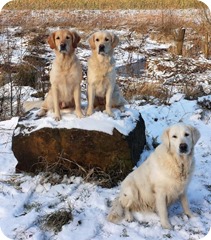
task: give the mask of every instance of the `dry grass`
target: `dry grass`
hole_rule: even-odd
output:
[[[161,83],[152,83],[145,82],[141,83],[135,83],[130,85],[130,87],[128,87],[126,92],[124,93],[126,98],[128,99],[132,99],[139,100],[139,99],[144,100],[143,102],[145,105],[145,102],[152,103],[155,99],[159,99],[159,103],[166,104],[167,104],[169,99],[171,96],[171,95],[168,89]]]
[[[62,180],[64,176],[73,176],[82,177],[85,182],[89,182],[93,183],[102,187],[110,188],[118,185],[120,181],[124,179],[126,176],[125,170],[123,171],[125,167],[123,162],[121,161],[120,160],[118,164],[110,166],[106,171],[105,171],[98,167],[90,167],[92,168],[85,167],[76,162],[60,156],[57,161],[58,162],[50,163],[44,158],[40,158],[39,163],[37,167],[37,173],[38,173],[42,172],[45,177],[52,185],[57,184]],[[71,163],[71,168],[70,166]]]
[[[70,210],[64,210],[62,209],[47,215],[43,217],[43,218],[41,221],[42,228],[45,230],[49,230],[55,232],[53,233],[57,233],[61,231],[63,226],[67,224],[73,220],[72,212],[71,208]]]
[[[57,1],[56,0],[46,1],[24,0],[16,1],[6,4],[5,9],[15,10],[18,9],[22,11],[2,11],[1,14],[0,25],[7,26],[21,26],[24,28],[34,29],[34,31],[42,31],[43,36],[47,33],[41,30],[51,27],[68,27],[77,28],[86,31],[97,29],[119,29],[126,28],[138,32],[146,32],[150,29],[156,29],[164,33],[171,34],[172,29],[180,27],[192,27],[196,28],[197,25],[195,20],[197,19],[197,22],[203,21],[203,25],[208,19],[201,20],[202,16],[204,17],[205,11],[202,4],[196,0],[183,1],[179,0],[147,1],[125,0],[117,1],[109,0],[105,1],[105,4],[101,4],[102,0],[91,0],[69,1],[65,0]],[[192,12],[188,11],[182,14],[181,11],[175,9],[187,8],[193,7],[199,9]],[[144,11],[119,11],[116,9],[144,9]],[[99,9],[103,11],[86,11],[90,9]],[[146,9],[155,9],[160,9],[156,11],[146,11]],[[91,6],[95,6],[100,3],[100,8]],[[53,9],[53,11],[45,11],[49,9]],[[73,7],[78,4],[82,6]],[[107,3],[109,7],[105,7]],[[134,7],[136,3],[138,7]],[[196,16],[200,15],[200,19]],[[74,11],[69,10],[78,9]]]
[[[197,0],[164,0],[160,1],[154,0],[120,0],[116,1],[110,0],[77,0],[79,1],[71,0],[42,0],[16,0],[6,6],[7,9],[41,9],[98,9],[102,10],[127,9],[163,9],[167,8],[176,9],[192,8],[196,8],[200,5]]]

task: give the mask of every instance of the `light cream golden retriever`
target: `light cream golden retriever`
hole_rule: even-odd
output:
[[[127,102],[123,97],[117,84],[116,85],[116,80],[115,61],[113,55],[114,49],[117,45],[119,41],[118,37],[114,34],[110,32],[106,31],[100,31],[91,35],[89,39],[89,43],[92,51],[92,54],[88,61],[88,104],[87,115],[93,115],[94,107],[100,103],[104,102],[99,99],[105,99],[105,111],[108,115],[113,116],[111,107],[123,107]]]
[[[108,216],[109,221],[116,223],[123,218],[129,221],[133,221],[133,211],[156,211],[160,218],[162,227],[165,228],[170,229],[171,225],[168,219],[167,207],[172,203],[178,199],[180,199],[184,212],[189,217],[193,216],[189,206],[186,193],[186,189],[191,178],[194,167],[194,147],[200,136],[199,131],[194,127],[180,123],[172,126],[165,130],[162,136],[162,142],[148,158],[148,159],[135,170],[127,176],[123,182],[122,182],[119,196],[113,202],[111,210]]]
[[[48,42],[51,48],[55,50],[56,57],[52,65],[52,69],[50,73],[50,79],[51,87],[44,102],[43,103],[41,108],[37,115],[41,116],[45,115],[48,110],[53,110],[55,120],[60,121],[61,117],[60,109],[67,107],[75,107],[75,113],[80,119],[83,115],[81,109],[81,86],[80,86],[82,79],[82,68],[80,63],[75,53],[75,49],[80,40],[80,36],[74,31],[64,30],[59,30],[49,35]]]

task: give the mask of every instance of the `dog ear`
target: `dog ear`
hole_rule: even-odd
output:
[[[73,44],[72,42],[73,48],[77,48],[77,46],[81,39],[79,35],[74,31],[73,31],[71,32],[70,32],[72,36],[73,40]]]
[[[48,37],[47,41],[50,46],[51,49],[55,49],[56,48],[55,41],[55,32],[53,33]]]
[[[92,50],[95,50],[96,46],[95,45],[95,34],[93,34],[89,37],[88,41],[90,46]]]
[[[170,145],[169,132],[170,129],[168,128],[166,129],[165,129],[161,137],[162,142],[166,147],[169,151],[170,148]]]
[[[198,129],[190,125],[188,127],[190,128],[192,135],[192,141],[194,145],[196,144],[200,137],[200,133]]]
[[[118,39],[117,35],[113,34],[111,34],[112,38],[112,48],[114,48],[118,45],[119,41],[119,37]]]

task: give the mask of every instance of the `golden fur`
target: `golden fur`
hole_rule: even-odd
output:
[[[55,50],[56,57],[52,65],[52,69],[50,73],[50,79],[51,87],[44,102],[43,103],[41,109],[38,113],[38,116],[44,116],[48,110],[53,110],[54,114],[55,120],[60,121],[61,117],[60,109],[67,107],[75,107],[75,113],[80,119],[83,115],[81,109],[81,89],[80,84],[82,80],[82,68],[80,63],[77,57],[74,52],[76,47],[80,40],[80,36],[74,31],[63,30],[59,30],[49,35],[48,42],[51,48]]]
[[[193,215],[189,208],[186,193],[186,189],[191,178],[194,167],[194,160],[193,156],[194,152],[194,147],[200,136],[199,130],[189,125],[179,123],[172,126],[165,130],[162,136],[162,142],[148,158],[148,159],[135,170],[127,176],[125,180],[122,182],[119,196],[114,201],[110,212],[108,216],[109,221],[116,223],[124,217],[129,221],[133,220],[132,211],[156,211],[160,218],[162,227],[170,229],[171,225],[168,219],[167,207],[179,198],[185,213],[190,217]]]
[[[108,115],[113,116],[111,108],[114,107],[120,107],[124,106],[127,102],[123,97],[117,84],[116,85],[116,80],[115,61],[113,57],[113,50],[117,45],[119,41],[118,37],[114,34],[110,32],[106,31],[100,31],[91,35],[89,39],[89,43],[92,51],[92,54],[88,61],[88,104],[87,115],[92,115],[94,110],[94,106],[100,102],[99,98],[105,98],[105,111]]]

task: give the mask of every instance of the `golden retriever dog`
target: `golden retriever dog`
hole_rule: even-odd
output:
[[[80,86],[82,79],[82,68],[80,62],[75,54],[75,50],[80,40],[80,36],[74,31],[64,30],[58,30],[53,33],[49,36],[48,41],[50,48],[55,51],[56,57],[52,64],[52,68],[50,74],[50,79],[51,87],[48,93],[46,98],[43,103],[41,108],[37,115],[41,116],[45,115],[48,110],[54,110],[54,117],[56,121],[61,120],[61,116],[60,109],[67,107],[75,107],[75,113],[80,119],[83,115],[81,109],[81,86]]]
[[[123,97],[117,84],[116,85],[116,80],[115,61],[113,56],[114,48],[119,44],[119,38],[114,34],[110,32],[106,31],[100,31],[91,35],[89,39],[89,44],[91,48],[92,52],[91,56],[88,61],[88,104],[87,115],[92,115],[95,107],[99,102],[103,102],[99,98],[105,99],[105,111],[109,116],[113,116],[111,107],[123,107],[127,102]]]
[[[114,223],[119,222],[123,217],[128,221],[133,221],[133,211],[154,211],[158,213],[163,228],[171,229],[171,225],[169,221],[167,207],[172,203],[178,199],[180,200],[185,214],[189,217],[193,216],[188,203],[186,191],[189,182],[194,168],[194,146],[197,142],[200,136],[199,130],[189,125],[178,123],[166,129],[162,136],[162,142],[141,165],[135,170],[127,176],[121,185],[119,196],[113,201],[111,210],[108,216],[108,220]]]

